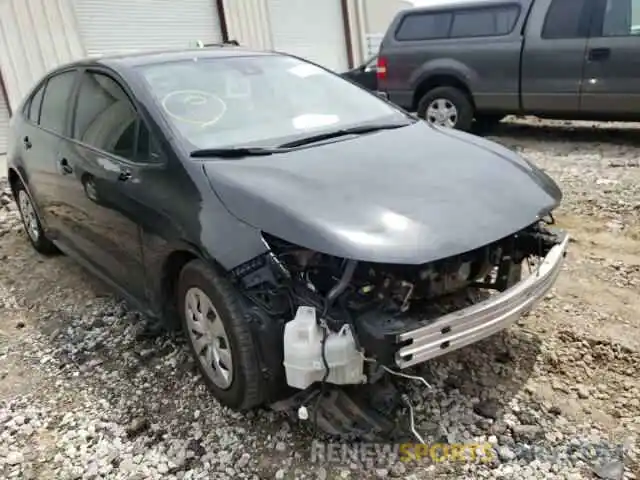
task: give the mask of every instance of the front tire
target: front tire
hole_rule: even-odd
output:
[[[59,251],[55,245],[47,238],[35,208],[33,201],[31,197],[22,183],[18,182],[15,189],[15,197],[25,231],[30,242],[37,252],[42,254],[51,255],[58,253]]]
[[[418,105],[417,114],[421,118],[432,124],[447,128],[452,128],[464,131],[469,131],[472,125],[474,114],[474,108],[472,103],[466,93],[454,87],[446,86],[441,87],[437,87],[429,91],[423,96]]]
[[[189,347],[208,388],[220,403],[234,410],[246,410],[259,406],[262,402],[262,386],[259,366],[249,324],[243,314],[242,299],[231,283],[226,280],[223,275],[200,260],[193,260],[186,265],[181,272],[177,287],[178,309]]]

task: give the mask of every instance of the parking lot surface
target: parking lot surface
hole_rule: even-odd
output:
[[[491,443],[494,458],[489,462],[433,461],[426,459],[409,463],[379,455],[380,462],[314,462],[310,450],[313,438],[304,425],[263,410],[241,415],[220,407],[205,390],[180,336],[144,337],[137,316],[68,257],[41,258],[29,245],[3,180],[0,207],[0,478],[65,479],[78,478],[141,479],[339,478],[461,478],[550,479],[639,478],[640,384],[640,126],[520,120],[503,124],[489,137],[516,150],[549,172],[561,184],[565,197],[556,219],[573,237],[565,268],[553,292],[521,324],[485,341],[433,361],[421,371],[434,387],[430,392],[417,385],[410,387],[418,410],[418,430],[432,443]]]

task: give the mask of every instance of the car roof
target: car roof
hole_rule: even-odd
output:
[[[116,54],[96,56],[83,59],[58,67],[56,70],[69,67],[80,66],[103,65],[118,70],[133,68],[144,65],[158,64],[183,60],[217,58],[223,58],[247,56],[255,56],[282,55],[277,52],[249,49],[241,47],[222,44],[216,46],[158,50],[138,52],[127,52]]]

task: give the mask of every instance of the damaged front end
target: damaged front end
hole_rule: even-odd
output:
[[[540,301],[553,285],[561,269],[568,242],[567,233],[551,230],[548,222],[540,221],[516,233],[470,252],[421,265],[383,264],[338,258],[303,248],[267,234],[263,236],[270,249],[268,254],[238,268],[233,273],[243,291],[265,318],[271,318],[272,329],[261,340],[272,339],[261,355],[271,378],[279,377],[295,390],[310,392],[319,385],[331,384],[345,386],[375,384],[387,373],[405,375],[401,371],[488,337],[509,326]],[[346,409],[342,417],[372,417],[363,411],[357,413],[352,399],[339,401]],[[343,433],[327,419],[324,428],[331,433]]]

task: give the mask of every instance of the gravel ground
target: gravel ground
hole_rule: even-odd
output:
[[[639,479],[640,387],[638,368],[640,357],[640,207],[639,125],[597,126],[564,122],[519,121],[502,125],[491,138],[517,150],[552,174],[566,193],[557,221],[570,230],[573,240],[565,269],[553,292],[521,324],[479,344],[452,353],[428,365],[423,372],[434,388],[412,387],[418,428],[428,442],[490,442],[494,458],[489,462],[393,462],[393,455],[377,455],[378,461],[317,462],[311,455],[312,436],[304,425],[263,409],[243,416],[220,407],[205,390],[180,336],[147,336],[138,315],[112,296],[108,290],[67,257],[44,258],[32,251],[20,227],[17,213],[5,194],[0,201],[0,478],[53,479],[107,478],[111,479],[276,478],[388,478]]]

